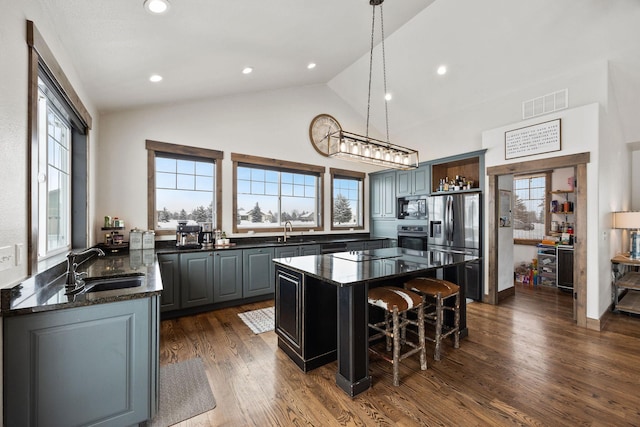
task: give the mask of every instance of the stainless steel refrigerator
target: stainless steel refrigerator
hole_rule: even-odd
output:
[[[481,193],[456,193],[430,196],[428,202],[428,218],[429,222],[427,246],[428,250],[443,252],[464,253],[480,257],[482,253],[482,226]],[[455,271],[445,271],[446,279],[464,284],[465,297],[480,301],[482,292],[481,261],[464,264],[464,270],[460,269]]]

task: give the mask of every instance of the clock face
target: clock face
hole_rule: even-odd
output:
[[[333,117],[327,114],[320,114],[312,119],[309,129],[309,134],[312,145],[319,153],[327,157],[329,153],[329,144],[331,139],[331,144],[338,144],[338,139],[329,137],[342,129],[338,121]]]

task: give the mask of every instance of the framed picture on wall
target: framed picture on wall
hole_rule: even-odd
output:
[[[508,131],[505,132],[505,160],[528,156],[561,150],[561,123],[560,119],[550,121],[541,123],[534,125]]]

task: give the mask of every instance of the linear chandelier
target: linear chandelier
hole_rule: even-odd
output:
[[[417,168],[419,163],[418,152],[412,149],[392,144],[389,140],[388,105],[384,40],[384,29],[382,4],[384,0],[369,0],[372,7],[372,22],[370,55],[367,109],[366,136],[344,131],[341,129],[329,135],[328,156],[336,157],[389,167],[400,169],[412,169]],[[383,74],[386,133],[386,142],[369,137],[373,55],[375,28],[375,14],[376,6],[380,6],[380,20]]]
[[[328,155],[332,157],[338,157],[346,159],[359,161],[371,164],[390,167],[400,169],[412,169],[418,167],[418,155],[417,151],[368,137],[341,130],[329,135]]]

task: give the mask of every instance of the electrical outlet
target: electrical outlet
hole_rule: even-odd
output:
[[[6,270],[13,267],[14,262],[15,258],[15,249],[10,246],[0,247],[0,271]]]

